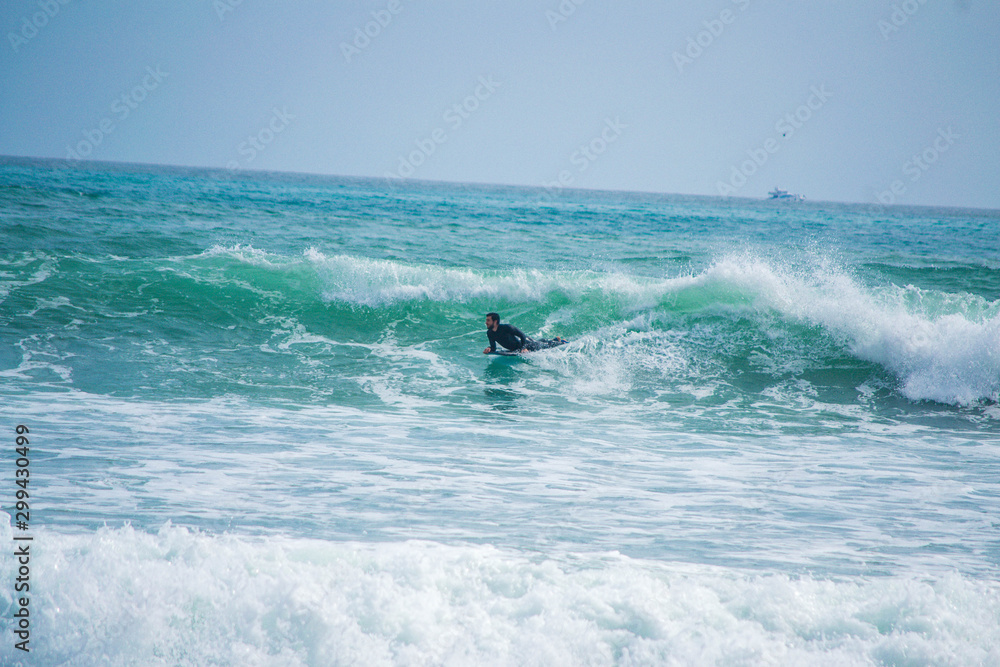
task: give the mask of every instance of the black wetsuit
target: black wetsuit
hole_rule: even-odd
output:
[[[530,338],[517,328],[508,324],[499,324],[495,333],[491,328],[487,332],[490,343],[490,351],[495,352],[497,343],[511,351],[519,351],[525,348],[530,351],[535,351],[563,344],[568,341],[559,338],[537,341]]]
[[[518,351],[524,348],[530,340],[524,333],[514,326],[507,324],[498,324],[496,331],[491,329],[487,329],[491,352],[495,352],[497,343],[509,350],[514,351]]]

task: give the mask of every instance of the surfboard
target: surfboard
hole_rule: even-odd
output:
[[[533,352],[531,349],[527,352],[511,351],[500,349],[487,354],[491,356],[518,357],[522,357]],[[545,346],[536,351],[557,347],[568,343],[568,340],[559,338],[561,339],[554,339],[535,341],[544,345]]]

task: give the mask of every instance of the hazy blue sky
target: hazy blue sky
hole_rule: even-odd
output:
[[[578,187],[760,197],[776,185],[818,200],[877,201],[1000,208],[1000,4],[995,0],[850,0],[835,2],[716,0],[704,2],[610,2],[605,0],[373,1],[174,0],[153,3],[103,0],[6,0],[0,9],[0,154],[49,157],[85,156],[102,160],[368,176],[402,175],[422,179]]]

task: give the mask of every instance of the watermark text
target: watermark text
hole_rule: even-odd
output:
[[[373,40],[379,36],[391,23],[394,17],[402,11],[403,7],[400,0],[389,0],[385,9],[376,10],[371,12],[372,20],[365,23],[363,27],[356,27],[354,37],[351,42],[342,41],[339,45],[347,63],[367,49]]]
[[[769,161],[770,157],[779,151],[784,142],[788,140],[809,121],[818,110],[833,96],[824,84],[819,86],[811,86],[808,99],[794,111],[786,114],[778,119],[774,126],[776,132],[781,136],[768,138],[760,146],[746,150],[748,158],[738,165],[733,165],[728,181],[718,181],[716,185],[720,196],[730,196],[746,185],[750,178]]]
[[[682,51],[674,51],[673,60],[679,73],[683,73],[685,67],[694,63],[710,47],[722,36],[727,26],[734,23],[738,15],[732,10],[727,8],[722,10],[716,18],[703,21],[704,30],[700,31],[695,35],[688,38],[686,48]],[[731,0],[741,12],[749,7],[751,0]]]
[[[555,11],[551,9],[545,11],[545,16],[553,32],[556,31],[558,25],[568,20],[576,11],[578,6],[582,5],[587,0],[561,0]]]
[[[901,170],[911,184],[919,181],[930,168],[940,159],[941,155],[948,151],[961,136],[953,131],[952,127],[950,126],[945,129],[939,129],[935,138],[923,151],[914,155],[903,164]],[[907,183],[901,179],[897,179],[889,184],[888,188],[877,193],[876,198],[881,204],[890,205],[896,203],[897,199],[905,194],[907,190]]]
[[[16,33],[12,31],[8,33],[8,39],[15,53],[32,39],[38,35],[39,31],[45,28],[51,20],[59,14],[62,6],[69,4],[73,0],[38,0],[37,4],[41,10],[30,15],[22,17],[20,28]]]
[[[405,155],[400,155],[398,165],[395,172],[385,172],[386,179],[408,178],[435,153],[438,147],[448,141],[449,133],[458,130],[484,102],[493,96],[502,83],[494,80],[491,76],[480,76],[474,90],[460,102],[453,104],[442,113],[442,120],[447,124],[448,129],[437,127],[425,137],[414,141],[416,148]]]
[[[14,556],[17,566],[14,589],[17,595],[14,601],[14,607],[12,633],[18,641],[14,645],[15,649],[30,653],[31,622],[30,605],[30,551],[32,536],[28,534],[30,523],[30,508],[29,497],[30,469],[28,427],[24,425],[18,425],[15,430],[15,482],[14,527],[17,532],[13,535],[14,545]]]
[[[579,146],[577,150],[572,153],[569,160],[576,168],[577,173],[585,173],[599,156],[606,152],[609,146],[620,138],[623,130],[629,127],[616,116],[614,120],[607,118],[600,133],[588,142]],[[569,170],[562,170],[554,181],[541,183],[549,200],[553,199],[558,191],[564,188],[572,186],[575,181],[575,174]]]
[[[157,89],[170,74],[159,67],[146,67],[146,74],[138,84],[112,101],[110,105],[110,115],[100,120],[94,128],[82,130],[83,139],[74,145],[67,144],[67,159],[76,160],[85,159],[93,153],[94,149],[101,145],[106,137],[115,131],[118,123],[125,121],[146,99],[151,92]]]
[[[240,143],[236,149],[238,154],[243,157],[243,160],[230,160],[226,165],[227,170],[234,171],[247,166],[275,140],[277,136],[285,130],[296,116],[288,112],[287,107],[274,107],[269,121],[257,133],[247,136],[246,140]]]
[[[899,32],[928,0],[903,0],[903,2],[891,6],[892,11],[888,17],[880,19],[877,24],[880,32],[884,40],[888,40],[890,35],[896,32]]]

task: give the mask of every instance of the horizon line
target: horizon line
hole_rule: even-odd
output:
[[[521,183],[503,183],[480,181],[455,181],[379,176],[370,176],[267,169],[230,169],[226,167],[145,162],[130,162],[114,160],[73,159],[39,156],[0,154],[0,161],[14,160],[51,162],[67,165],[98,165],[199,170],[214,172],[222,172],[235,176],[241,174],[268,174],[351,179],[380,182],[418,185],[422,184],[452,186],[464,186],[468,185],[499,188],[519,188],[542,191],[548,194],[551,201],[557,201],[560,195],[552,195],[551,189],[538,185],[529,185]],[[1000,213],[1000,208],[945,204],[885,204],[875,201],[820,200],[807,199],[796,201],[785,201],[745,196],[730,196],[643,190],[625,190],[602,188],[560,187],[557,192],[566,192],[648,195],[670,197],[687,197],[728,201],[776,202],[784,205],[795,206],[815,204],[828,204],[871,207],[882,209],[949,209]]]

